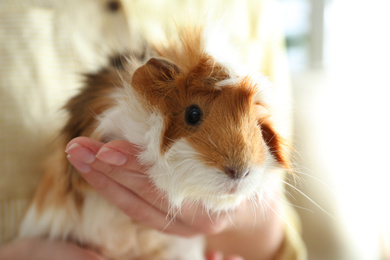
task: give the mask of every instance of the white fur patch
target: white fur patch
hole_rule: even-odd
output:
[[[50,239],[69,239],[97,250],[109,259],[123,260],[136,259],[144,255],[148,252],[161,251],[165,253],[161,257],[168,259],[187,259],[188,251],[184,251],[176,246],[179,245],[190,250],[195,259],[203,259],[202,253],[203,241],[200,237],[196,237],[189,239],[168,235],[152,229],[144,227],[140,227],[139,223],[134,222],[126,215],[95,192],[91,192],[86,195],[82,212],[78,212],[73,204],[68,202],[68,205],[46,208],[42,215],[38,215],[35,205],[30,208],[22,224],[19,237],[47,237]]]
[[[125,139],[137,145],[146,145],[144,135],[149,129],[147,120],[150,116],[150,112],[146,110],[140,102],[139,97],[129,83],[123,82],[125,88],[119,89],[113,93],[113,96],[117,102],[117,105],[106,111],[98,117],[99,123],[96,132],[106,141],[117,139]]]

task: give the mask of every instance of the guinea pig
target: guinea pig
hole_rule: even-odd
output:
[[[242,73],[240,69],[213,55],[202,29],[184,30],[177,41],[166,45],[151,45],[148,55],[135,56],[130,54],[120,58],[118,62],[92,75],[87,75],[85,85],[78,95],[69,100],[65,107],[69,117],[60,134],[54,150],[48,156],[44,175],[21,227],[20,237],[39,237],[68,240],[95,250],[109,259],[123,260],[138,259],[190,259],[205,259],[202,238],[182,238],[151,229],[136,222],[98,195],[68,162],[64,151],[67,143],[75,137],[86,136],[105,142],[117,139],[127,140],[140,148],[139,161],[148,166],[147,174],[156,188],[166,194],[172,208],[179,209],[184,202],[200,203],[206,211],[215,212],[234,210],[244,199],[252,197],[261,200],[263,194],[270,192],[279,184],[280,175],[272,170],[279,168],[290,168],[283,139],[274,127],[268,96],[269,84],[265,78]]]

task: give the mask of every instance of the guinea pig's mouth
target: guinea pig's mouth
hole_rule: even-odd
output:
[[[227,194],[228,194],[232,195],[236,193],[239,188],[239,185],[241,184],[238,183],[234,185],[233,186],[228,188],[227,190]]]
[[[226,187],[223,192],[225,196],[228,195],[237,195],[242,193],[243,184],[244,186],[243,180],[230,180],[226,185]]]
[[[222,194],[215,197],[218,199],[227,200],[235,200],[240,197],[238,194]]]

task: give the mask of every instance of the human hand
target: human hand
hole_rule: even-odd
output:
[[[214,252],[210,252],[206,254],[206,260],[243,260],[243,258],[239,256],[232,256],[224,257],[222,253],[218,251]]]
[[[207,235],[207,247],[210,252],[206,256],[206,260],[239,260],[243,258],[234,255],[238,253],[246,259],[272,259],[278,250],[283,240],[283,225],[278,213],[278,201],[269,200],[265,205],[271,205],[269,209],[254,206],[245,200],[230,218],[222,212],[219,216],[208,214],[195,206],[184,205],[180,214],[174,215],[174,221],[168,216],[169,204],[164,193],[156,190],[146,174],[146,168],[138,163],[136,155],[140,152],[135,146],[126,141],[112,141],[105,144],[86,137],[78,137],[69,142],[66,150],[69,156],[69,160],[72,164],[82,175],[99,193],[129,216],[151,227],[164,232],[184,236],[193,236],[199,234]],[[268,210],[267,217],[262,216],[263,212]]]
[[[3,245],[0,249],[0,260],[54,260],[52,259],[61,260],[105,260],[95,252],[78,246],[72,243],[61,241],[52,241],[43,239],[31,238],[24,238],[26,239],[17,240],[9,244]]]
[[[199,234],[215,234],[226,228],[230,223],[227,216],[223,213],[218,216],[206,213],[201,208],[194,205],[184,205],[180,213],[172,216],[172,212],[169,212],[169,203],[166,198],[165,194],[157,190],[150,181],[146,173],[146,168],[138,163],[136,155],[139,151],[135,146],[126,141],[112,141],[106,144],[98,142],[86,137],[79,137],[72,140],[67,146],[66,150],[70,162],[95,189],[104,197],[119,208],[129,216],[151,227],[164,232],[184,236],[193,236]]]

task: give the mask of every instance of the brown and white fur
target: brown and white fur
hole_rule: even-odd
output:
[[[157,189],[165,192],[173,210],[179,210],[184,202],[199,203],[208,211],[215,212],[233,210],[245,198],[261,200],[263,194],[274,192],[280,185],[280,175],[272,169],[289,167],[282,139],[274,128],[267,99],[268,83],[264,78],[243,74],[208,51],[208,44],[202,29],[185,30],[178,42],[152,48],[153,58],[136,58],[129,55],[121,59],[123,68],[109,67],[94,75],[88,75],[85,86],[80,93],[69,101],[66,106],[69,118],[62,130],[54,150],[47,160],[44,176],[21,227],[21,237],[31,236],[68,240],[93,249],[110,259],[203,259],[203,243],[201,238],[181,238],[148,228],[128,217],[97,194],[67,161],[64,151],[67,143],[73,138],[79,136],[88,136],[104,142],[116,139],[126,140],[140,147],[139,161],[149,166],[148,175]],[[201,121],[193,126],[186,121],[186,112],[191,105],[199,107],[203,113]]]

